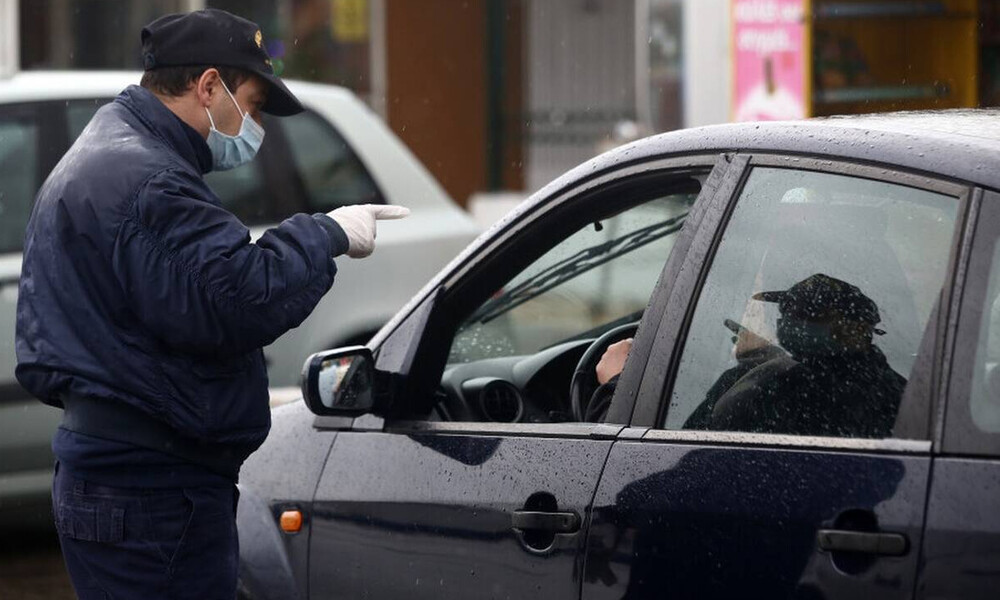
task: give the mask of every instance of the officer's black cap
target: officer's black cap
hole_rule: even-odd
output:
[[[148,71],[166,67],[193,66],[222,66],[239,68],[258,75],[268,82],[270,89],[262,111],[278,116],[289,116],[300,112],[304,109],[298,100],[274,73],[269,55],[265,49],[260,28],[253,22],[218,9],[206,9],[188,13],[167,15],[155,20],[142,29],[141,36],[144,69]]]
[[[835,312],[839,318],[865,323],[874,327],[881,320],[877,305],[856,286],[824,274],[817,273],[793,285],[787,290],[761,292],[753,295],[753,299],[768,302],[777,302],[780,313],[785,316],[792,316],[807,320],[818,320],[826,318]],[[885,334],[881,329],[873,329],[876,334]]]

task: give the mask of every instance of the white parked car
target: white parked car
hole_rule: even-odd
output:
[[[274,404],[298,395],[294,391],[304,359],[313,351],[367,341],[425,282],[473,239],[479,229],[383,122],[348,90],[333,86],[291,81],[287,84],[308,110],[294,117],[278,119],[265,115],[266,139],[255,161],[232,171],[211,174],[206,178],[228,208],[250,228],[253,237],[296,212],[325,212],[346,204],[386,202],[410,207],[412,215],[404,221],[380,223],[377,251],[364,261],[339,258],[335,286],[304,323],[265,349]],[[47,504],[52,461],[48,443],[62,413],[28,397],[15,381],[14,326],[24,230],[37,189],[98,108],[141,77],[139,72],[26,72],[0,82],[0,520],[9,522],[17,506],[39,513],[37,503]]]

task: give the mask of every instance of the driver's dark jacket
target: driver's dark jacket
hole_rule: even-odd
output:
[[[143,418],[204,448],[229,476],[234,476],[243,460],[264,441],[269,429],[268,384],[262,348],[305,319],[332,284],[336,270],[333,257],[347,250],[347,239],[342,229],[326,215],[294,215],[251,244],[248,229],[223,206],[201,177],[211,169],[212,157],[205,140],[146,90],[132,85],[99,111],[40,188],[27,228],[17,313],[17,379],[30,393],[54,407],[80,398],[126,415],[141,430]],[[123,430],[123,441],[138,443]]]
[[[883,353],[873,344],[866,351],[829,356],[791,356],[772,352],[769,360],[754,363],[714,402],[710,429],[725,431],[740,431],[812,436],[871,438],[890,438],[907,380],[892,369]],[[720,380],[733,380],[724,373]],[[734,370],[745,371],[739,364]]]

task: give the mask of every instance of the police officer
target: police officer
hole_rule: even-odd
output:
[[[159,18],[141,31],[145,72],[140,86],[131,86],[100,110],[41,187],[27,229],[17,317],[17,379],[34,396],[65,411],[52,444],[57,460],[52,503],[64,558],[76,592],[82,598],[234,598],[236,588],[238,547],[235,518],[237,476],[243,460],[263,442],[271,425],[263,347],[304,320],[334,281],[336,256],[365,257],[373,251],[376,219],[405,217],[405,207],[351,205],[326,214],[294,215],[252,243],[247,229],[223,207],[202,178],[206,172],[233,168],[254,158],[264,136],[260,113],[282,116],[300,113],[302,105],[274,74],[258,25],[220,10],[205,10]]]

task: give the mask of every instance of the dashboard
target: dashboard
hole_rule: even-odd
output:
[[[568,389],[574,369],[587,348],[594,342],[593,338],[565,342],[529,355],[485,359],[467,363],[447,365],[443,374],[434,409],[436,419],[451,421],[549,423],[573,420]]]

